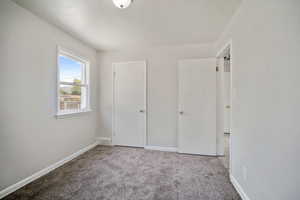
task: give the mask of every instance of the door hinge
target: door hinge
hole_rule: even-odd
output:
[[[218,72],[219,71],[219,67],[217,65],[216,67],[216,71]]]

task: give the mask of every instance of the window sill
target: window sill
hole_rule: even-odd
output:
[[[55,116],[57,119],[61,119],[74,117],[78,116],[92,112],[92,110],[90,109],[86,109],[88,110],[83,110],[76,112],[61,112],[56,114]]]

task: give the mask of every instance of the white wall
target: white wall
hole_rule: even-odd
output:
[[[214,55],[212,45],[186,45],[182,46],[170,46],[151,48],[132,49],[116,52],[98,52],[99,74],[100,95],[99,104],[99,122],[100,128],[99,137],[111,137],[112,123],[112,70],[111,63],[116,62],[142,60],[146,60],[148,67],[148,145],[152,146],[171,147],[177,147],[177,60],[185,58],[198,58],[213,57]]]
[[[96,59],[96,51],[84,45],[58,29],[46,23],[27,11],[8,0],[0,0],[0,59],[1,63],[0,68],[0,159],[0,190],[5,188],[60,160],[86,146],[94,142],[96,127],[97,109],[96,105],[97,101],[97,85],[96,78],[97,74]],[[92,107],[94,112],[71,118],[63,119],[59,119],[54,118],[56,107],[56,44],[70,49],[91,60]]]
[[[233,90],[232,153],[232,174],[242,187],[251,200],[290,200],[299,199],[300,195],[299,187],[300,183],[300,160],[299,155],[300,147],[299,143],[300,137],[299,115],[300,111],[300,60],[300,0],[269,0],[265,1],[257,0],[244,0],[240,9],[216,46],[217,51],[231,38],[233,43]]]

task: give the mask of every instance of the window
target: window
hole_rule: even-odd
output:
[[[78,113],[85,112],[89,111],[89,79],[88,81],[89,73],[88,75],[89,62],[81,58],[59,48],[58,53],[58,86],[57,90],[58,96],[57,94],[58,99],[57,108],[57,115],[61,115]]]

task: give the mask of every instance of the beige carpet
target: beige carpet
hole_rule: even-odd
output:
[[[18,199],[19,200],[64,200],[68,199],[77,200],[181,200],[240,200],[240,198],[230,183],[227,171],[218,158],[201,156],[188,155],[166,152],[153,151],[136,148],[98,146],[93,149],[61,167],[8,196],[4,200]]]

